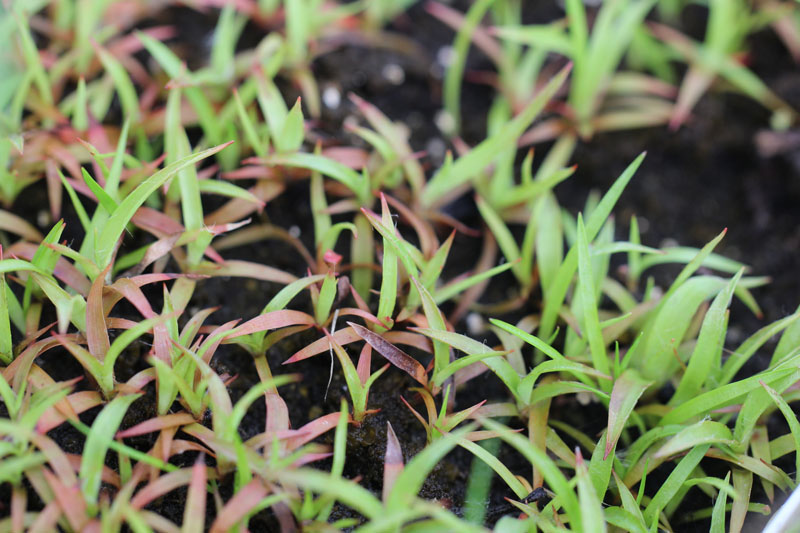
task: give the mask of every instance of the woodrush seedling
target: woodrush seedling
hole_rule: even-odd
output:
[[[522,4],[476,1],[464,19],[437,4],[429,9],[459,30],[445,84],[445,106],[457,120],[466,51],[472,39],[497,65],[497,97],[487,116],[487,139],[472,148],[454,140],[461,152],[425,178],[427,161],[384,113],[357,96],[350,97],[370,127],[353,128],[366,147],[302,145],[320,138],[302,115],[319,116],[312,59],[351,38],[375,43],[375,34],[357,32],[399,12],[402,3],[307,4],[261,0],[255,5],[225,5],[214,27],[207,65],[189,71],[170,44],[173,28],[148,28],[133,38],[104,23],[115,4],[60,2],[45,11],[40,3],[12,2],[13,15],[0,25],[13,30],[20,86],[0,90],[0,129],[11,134],[0,146],[0,194],[9,211],[19,192],[38,180],[48,191],[50,212],[57,221],[65,188],[84,234],[79,249],[61,242],[65,225],[58,222],[47,236],[0,211],[4,245],[0,266],[0,395],[9,416],[0,422],[0,479],[11,482],[9,513],[0,530],[171,529],[225,531],[257,526],[256,513],[308,530],[361,527],[365,530],[486,531],[418,495],[426,479],[458,445],[502,478],[521,514],[503,516],[494,529],[648,530],[681,528],[680,519],[710,518],[712,529],[742,530],[748,511],[765,512],[764,504],[750,500],[755,477],[769,499],[796,482],[781,468],[783,457],[800,449],[800,432],[789,408],[796,395],[800,311],[764,327],[730,351],[724,349],[730,303],[734,295],[758,313],[751,289],[766,280],[744,276],[743,265],[710,253],[718,239],[703,249],[644,247],[634,218],[627,242],[616,240],[612,209],[643,158],[635,160],[602,198],[592,196],[577,219],[561,211],[554,187],[576,169],[566,166],[580,133],[655,124],[670,115],[671,87],[618,68],[625,53],[628,67],[663,70],[667,43],[682,54],[686,43],[641,22],[655,1],[613,1],[594,12],[571,0],[566,21],[522,27]],[[357,422],[375,430],[369,391],[407,378],[377,380],[391,364],[412,378],[425,404],[426,446],[407,462],[414,429],[387,426],[382,488],[361,475],[359,458],[347,453],[348,424]],[[329,414],[298,413],[289,381],[313,391],[315,376],[274,375],[270,364],[286,350],[291,362],[330,352],[339,360],[351,400]],[[264,282],[248,299],[273,290],[242,323],[205,324],[212,311],[203,300],[205,276],[241,276]],[[288,191],[307,179],[314,231],[313,250],[272,220],[237,229],[268,202],[286,202]],[[469,236],[481,235],[442,209],[459,194],[474,194],[486,229],[479,258],[445,280],[444,267],[465,257],[455,232],[440,241],[442,222]],[[217,371],[216,358],[240,347],[251,354],[258,381],[235,403],[234,378]],[[742,41],[733,20],[744,4],[712,2],[705,48]],[[245,245],[277,237],[297,250],[301,266],[267,254],[266,264],[223,258]],[[130,380],[118,384],[120,356],[135,338],[152,331],[153,344]],[[562,406],[574,406],[576,392],[588,396],[602,415],[594,427],[580,428],[560,420]],[[483,379],[498,401],[464,408],[453,401],[456,387]],[[563,133],[535,172],[531,152],[516,169],[517,145]],[[660,294],[646,278],[652,267],[668,262],[687,265],[672,285]],[[79,382],[52,369],[56,350],[66,347],[91,377]],[[43,435],[66,422],[85,437],[82,458],[65,453],[57,433]],[[466,312],[498,317],[483,340],[460,332]],[[739,372],[775,335],[781,335],[765,369],[747,377]],[[485,282],[510,268],[513,295],[498,303]],[[542,81],[549,53],[574,61],[573,72]],[[760,85],[739,76],[728,59],[711,69],[757,95]],[[709,507],[687,515],[684,504],[692,486],[707,494]],[[239,39],[246,26],[271,29],[253,50]],[[622,253],[628,257],[628,274],[619,279],[610,268],[610,256]],[[129,428],[125,418],[152,404],[157,415]],[[312,469],[301,466],[330,457],[332,447],[314,441],[334,427],[332,459]],[[299,87],[304,99],[286,102],[280,90],[288,79]],[[176,497],[184,489],[182,507],[168,517],[158,502]],[[227,204],[207,213],[202,194],[226,196]],[[214,152],[224,172],[217,180],[215,168],[193,166]],[[123,444],[124,438],[152,437],[149,451]],[[472,441],[508,442],[509,450],[493,453]],[[152,6],[130,15],[132,28],[144,17],[161,16]],[[537,507],[527,496],[548,489],[555,497]],[[778,436],[770,417],[784,416],[790,431]],[[254,404],[263,397],[266,417],[251,424]],[[294,346],[305,329],[319,333],[308,345]],[[373,350],[390,363],[372,373]],[[51,337],[47,323],[53,306],[59,331]],[[569,107],[550,103],[564,87]],[[91,427],[77,418],[101,408]],[[355,365],[344,346],[351,344],[362,354]],[[485,30],[480,21],[487,12],[498,29]],[[656,487],[646,479],[656,469],[664,482]],[[116,127],[115,98],[126,120]],[[256,180],[248,190],[235,185],[236,179]],[[140,43],[155,61],[141,63]],[[90,217],[81,194],[97,204]],[[558,116],[534,125],[536,117],[553,112]],[[308,289],[311,306],[294,298]],[[222,152],[219,145],[230,139],[241,141]],[[146,285],[172,282],[159,293]],[[124,298],[136,311],[115,307]],[[224,242],[211,236],[236,231]],[[112,341],[107,330],[125,330]]]

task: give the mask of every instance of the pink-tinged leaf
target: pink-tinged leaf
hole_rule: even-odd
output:
[[[454,376],[454,383],[457,388],[488,371],[489,369],[486,365],[478,361],[456,372]]]
[[[143,48],[142,42],[138,35],[131,33],[117,39],[107,46],[107,51],[118,57],[131,56]],[[141,30],[141,33],[145,34],[156,40],[163,41],[170,39],[176,35],[176,29],[172,26],[157,26]]]
[[[0,372],[6,381],[10,382],[14,391],[19,391],[21,386],[28,378],[34,359],[51,348],[59,344],[56,338],[48,338],[34,343],[26,347],[9,365]],[[42,333],[53,327],[53,323],[47,327],[41,330]]]
[[[178,427],[194,423],[195,420],[190,413],[176,413],[161,416],[142,422],[132,427],[117,433],[115,438],[124,438],[142,435],[159,431],[167,428]]]
[[[291,451],[296,449],[323,434],[335,428],[338,423],[342,413],[336,412],[315,419],[296,430],[296,435],[287,440],[287,449]]]
[[[83,296],[87,295],[91,284],[88,278],[71,263],[63,257],[58,257],[53,272],[54,276]],[[29,242],[16,242],[7,249],[8,254],[15,257],[31,261],[39,245]]]
[[[431,341],[429,338],[422,335],[406,331],[389,331],[383,333],[382,336],[388,341],[394,344],[400,344],[416,348],[427,353],[433,353],[433,346]]]
[[[206,363],[210,363],[210,362],[218,347],[224,337],[219,334],[232,330],[238,322],[238,320],[233,320],[214,329],[206,340],[201,345],[198,353]]]
[[[294,363],[314,356],[324,352],[327,353],[330,348],[330,341],[326,338],[321,338],[295,353],[292,357],[283,362],[284,365]],[[361,339],[351,327],[341,329],[332,334],[333,339],[341,346],[355,342]]]
[[[144,318],[153,318],[156,314],[150,305],[149,301],[140,288],[141,285],[137,283],[131,278],[120,278],[109,287],[121,296],[126,299],[141,313]],[[106,315],[111,310],[106,303],[107,306],[104,312]],[[139,276],[140,280],[145,276]],[[154,279],[153,281],[159,281]]]
[[[502,65],[507,63],[505,54],[501,46],[498,42],[489,32],[486,28],[479,24],[472,29],[471,39],[474,44],[478,48],[497,65]],[[459,31],[463,27],[467,25],[466,16],[462,13],[442,3],[434,1],[429,1],[425,3],[425,8],[428,13],[447,25],[455,31]]]
[[[69,395],[65,398],[76,418],[78,414],[82,413],[103,403],[103,399],[98,391],[80,391]],[[66,421],[65,415],[53,406],[44,412],[37,422],[36,427],[36,431],[41,434],[45,434]]]
[[[262,483],[259,479],[254,479],[239,490],[224,506],[218,513],[217,517],[211,526],[210,533],[224,533],[232,529],[238,523],[246,517],[269,493]]]
[[[20,217],[4,210],[0,210],[0,229],[17,235],[34,243],[40,243],[44,238],[40,232],[29,223]],[[54,220],[58,220],[59,217],[53,216]],[[59,180],[59,190],[61,187]]]
[[[689,116],[691,111],[702,95],[706,92],[713,81],[714,75],[710,72],[693,65],[688,70],[682,82],[676,103],[671,117],[669,121],[669,128],[674,131],[678,129],[686,120]]]
[[[407,373],[421,384],[426,387],[428,382],[428,377],[424,367],[415,359],[388,341],[378,334],[352,322],[348,322],[348,325],[363,339],[367,342],[379,353],[395,366],[399,368]]]
[[[59,143],[51,143],[47,149],[48,153],[68,171],[71,176],[79,181],[83,181],[80,178],[81,174],[80,165],[74,154],[63,145]],[[105,153],[113,152],[114,149],[109,146],[109,150],[105,150]],[[99,171],[94,174],[100,175]]]
[[[391,425],[391,423],[387,422],[387,443],[384,464],[382,498],[384,502],[388,502],[389,496],[397,478],[404,469],[404,463],[402,451],[400,444]]]
[[[606,445],[604,453],[604,461],[611,454],[631,413],[642,394],[654,382],[643,379],[635,369],[627,369],[615,381],[611,394],[609,405],[608,425],[606,437]]]
[[[281,182],[269,180],[261,180],[248,190],[263,203],[261,204],[256,204],[251,201],[240,198],[235,198],[230,200],[224,205],[218,209],[208,214],[204,217],[204,223],[209,224],[218,224],[237,221],[255,212],[261,212],[265,204],[281,194],[285,189],[285,185]]]
[[[102,362],[110,348],[110,343],[108,335],[103,306],[103,300],[102,296],[104,285],[104,281],[112,265],[110,263],[96,278],[91,286],[87,300],[86,313],[86,334],[89,351],[95,358]]]
[[[139,392],[149,383],[155,379],[155,369],[152,366],[139,372],[133,376],[126,382],[124,384],[118,383],[116,387],[119,393],[128,394]]]
[[[186,505],[184,511],[182,533],[202,533],[204,529],[206,510],[206,497],[207,493],[206,489],[207,471],[204,457],[201,453],[192,468],[191,480],[189,484]]]
[[[151,208],[145,207],[140,207],[132,217],[131,222],[138,227],[150,233],[158,238],[166,238],[172,235],[184,233],[185,229],[184,226],[175,220],[161,212]]]
[[[371,344],[365,343],[360,354],[357,366],[357,372],[362,385],[365,385],[370,376],[371,370],[371,359],[372,349]]]
[[[129,277],[139,275],[152,263],[169,253],[175,247],[177,242],[181,235],[179,234],[174,234],[158,240],[149,246],[142,260],[136,265],[123,274],[124,277]]]
[[[318,461],[327,459],[333,455],[333,454],[329,452],[325,453],[322,452],[318,453],[306,453],[293,462],[291,466],[294,468],[298,468],[305,465]]]
[[[190,280],[205,279],[209,278],[209,276],[198,274],[154,273],[143,274],[129,278],[128,279],[138,287],[142,287],[146,285],[159,282],[163,282],[185,278]]]
[[[58,172],[58,167],[53,159],[48,158],[45,162],[45,173],[51,216],[53,220],[59,220],[63,195],[63,189]],[[34,239],[28,239],[36,241]]]
[[[199,273],[215,277],[241,277],[279,283],[284,284],[288,284],[299,279],[293,275],[273,267],[252,262],[236,260],[229,260],[222,263],[213,265],[205,264],[200,265],[196,270]]]
[[[403,135],[399,133],[397,127],[375,106],[350,92],[349,98],[354,102],[373,128],[388,141],[391,147],[403,164],[406,176],[413,190],[420,191],[425,183],[425,176],[421,164],[413,155],[407,141]]]
[[[68,350],[72,355],[90,375],[99,380],[103,373],[103,365],[99,362],[85,349],[67,336],[56,333],[52,333],[62,346]]]
[[[30,439],[33,444],[44,453],[52,470],[62,483],[68,486],[78,485],[78,479],[75,473],[77,470],[67,456],[61,449],[59,445],[45,435],[31,434]]]
[[[49,533],[57,530],[57,524],[61,514],[61,510],[60,506],[56,500],[52,500],[38,514],[28,530],[29,533]]]
[[[265,396],[266,409],[267,415],[265,428],[267,433],[271,433],[289,429],[290,425],[288,410],[285,401],[281,398],[277,392],[268,392]]]
[[[307,314],[299,311],[287,310],[279,310],[263,314],[248,321],[235,329],[232,333],[225,338],[230,339],[257,332],[277,329],[289,326],[302,325],[314,325],[314,318]]]
[[[328,158],[343,164],[353,169],[360,169],[366,166],[369,156],[368,152],[360,148],[337,146],[322,149],[322,155]]]
[[[249,179],[257,179],[270,180],[278,177],[278,171],[273,167],[267,167],[262,164],[252,165],[247,164],[252,161],[248,159],[243,161],[247,165],[235,170],[224,172],[221,176],[226,180]],[[255,161],[260,161],[256,159]]]
[[[134,278],[120,278],[110,287],[131,302],[144,317],[148,319],[157,316],[143,292],[142,292]],[[153,333],[154,337],[153,348],[156,357],[165,362],[170,362],[170,340],[166,325],[162,320],[153,326]],[[138,276],[140,281],[146,276]]]
[[[170,443],[168,457],[182,454],[191,451],[193,452],[204,453],[212,457],[216,457],[216,454],[209,448],[201,444],[181,439],[175,440]]]
[[[390,328],[390,325],[381,321],[371,313],[357,308],[339,308],[339,316],[355,316],[359,317],[372,324],[386,328]]]
[[[130,505],[133,509],[140,510],[153,501],[166,494],[182,486],[188,485],[191,481],[192,477],[193,468],[185,468],[162,475],[138,491],[130,500]]]
[[[58,477],[51,473],[48,469],[44,468],[41,471],[52,490],[58,503],[71,527],[77,531],[81,531],[88,521],[87,511],[85,502],[78,485],[65,486]]]
[[[101,471],[101,481],[110,485],[118,489],[120,488],[120,475],[104,464]],[[65,454],[65,458],[73,471],[79,472],[82,459],[82,455],[72,454]]]
[[[11,503],[10,508],[10,531],[13,533],[20,533],[24,531],[25,527],[25,514],[27,506],[27,490],[23,485],[12,487]]]

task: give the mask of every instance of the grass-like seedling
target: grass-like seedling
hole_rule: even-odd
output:
[[[769,23],[795,52],[797,6],[773,2],[709,1],[705,41],[691,42],[674,22],[686,3],[666,0],[613,0],[593,9],[578,0],[567,0],[565,19],[526,25],[522,2],[477,0],[464,15],[434,2],[426,10],[458,31],[441,88],[456,153],[434,169],[390,111],[350,94],[353,116],[333,140],[326,129],[315,59],[348,43],[404,54],[409,42],[386,31],[418,15],[406,0],[363,2],[245,0],[223,4],[202,0],[183,7],[214,15],[198,61],[186,56],[179,27],[151,25],[163,15],[161,3],[67,0],[56,2],[3,2],[0,29],[9,39],[0,90],[0,531],[333,531],[678,531],[688,522],[705,520],[712,531],[742,531],[752,514],[769,514],[780,493],[796,488],[800,466],[800,426],[793,410],[799,379],[800,310],[768,325],[731,347],[728,326],[735,299],[760,316],[752,290],[768,282],[743,264],[714,253],[726,230],[703,247],[649,248],[632,217],[627,240],[619,240],[612,212],[646,156],[636,157],[602,196],[591,195],[577,217],[561,208],[557,185],[581,170],[567,165],[578,140],[602,131],[684,122],[700,95],[719,77],[792,121],[795,113],[738,60],[751,32]],[[470,117],[461,93],[471,43],[497,67],[489,78],[497,93],[486,118],[487,135],[472,148],[456,137]],[[540,163],[516,148],[544,139],[558,139]],[[650,274],[661,264],[680,265],[676,278],[659,288]],[[47,199],[36,228],[26,191]],[[690,65],[679,91],[672,88],[674,61]],[[458,214],[465,196],[474,198],[475,213]],[[589,413],[577,423],[564,410]],[[468,241],[481,236],[479,252]]]

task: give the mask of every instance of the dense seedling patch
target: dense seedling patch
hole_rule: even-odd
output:
[[[581,172],[570,159],[597,136],[619,130],[688,128],[701,96],[723,86],[767,108],[772,119],[761,149],[784,150],[798,121],[794,108],[741,60],[753,34],[769,27],[793,56],[800,56],[800,10],[794,1],[709,0],[700,8],[675,0],[613,0],[592,9],[575,0],[541,14],[514,0],[415,5],[409,1],[205,0],[173,6],[143,1],[3,1],[0,28],[9,41],[0,60],[0,434],[0,530],[14,531],[488,531],[678,531],[691,527],[739,531],[797,486],[800,467],[800,426],[792,406],[800,388],[800,310],[732,342],[728,331],[731,310],[763,315],[752,291],[770,281],[744,263],[716,251],[727,230],[700,247],[652,245],[634,215],[623,240],[613,213],[647,156],[636,156],[601,194],[591,193],[576,216],[559,203],[559,185]],[[363,65],[349,65],[350,94],[321,65],[349,49],[380,57],[379,83]],[[411,84],[429,84],[433,97],[398,119],[382,105]],[[416,25],[441,29],[440,22],[455,30],[452,45],[431,51]],[[681,16],[702,8],[703,33],[681,24]],[[664,263],[676,266],[673,278],[653,277]]]

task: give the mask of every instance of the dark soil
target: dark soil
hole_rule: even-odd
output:
[[[625,238],[630,215],[638,215],[644,244],[658,246],[668,242],[700,247],[726,227],[729,231],[718,251],[752,266],[754,275],[770,275],[772,284],[755,292],[765,314],[760,321],[739,305],[733,307],[728,343],[731,349],[759,327],[793,312],[800,301],[800,280],[795,273],[800,242],[800,169],[789,153],[762,159],[755,149],[754,134],[768,126],[769,114],[754,102],[737,96],[714,93],[701,99],[691,122],[674,134],[663,128],[600,135],[579,146],[573,161],[579,165],[575,176],[556,189],[560,203],[574,212],[581,208],[590,189],[604,191],[639,153],[647,149],[648,156],[615,209],[619,238]],[[352,91],[380,108],[391,119],[408,125],[412,149],[430,151],[424,162],[436,167],[448,145],[434,123],[434,115],[441,107],[441,68],[436,63],[436,51],[452,42],[452,33],[417,5],[395,23],[394,30],[422,47],[426,54],[410,55],[395,50],[350,43],[318,58],[312,67],[320,87],[333,86],[342,94],[340,106],[326,109],[315,130],[329,137],[326,142],[352,144],[358,140],[342,132],[342,123],[355,112],[345,95]],[[349,433],[345,477],[362,476],[362,486],[380,493],[387,421],[392,423],[407,461],[425,445],[425,434],[418,422],[400,401],[399,395],[413,385],[404,373],[392,368],[374,386],[369,406],[381,410]],[[326,396],[330,362],[327,353],[289,367],[280,364],[318,333],[307,331],[271,349],[268,360],[273,373],[300,372],[303,381],[281,388],[295,429],[320,415],[338,411],[341,397],[349,397],[337,362]],[[255,317],[280,287],[274,284],[238,279],[203,280],[191,307],[222,306],[208,321],[219,324],[235,318]],[[791,104],[800,109],[800,73],[773,35],[764,32],[753,39],[752,68]],[[450,454],[432,473],[421,493],[424,497],[438,500],[460,512],[471,459],[464,451]],[[288,229],[297,225],[307,246],[313,234],[306,185],[297,185],[269,205],[260,218]],[[302,276],[306,265],[290,247],[272,242],[227,251],[224,257],[257,261]],[[214,359],[217,368],[239,376],[229,387],[234,401],[259,380],[251,357],[238,348],[224,346]],[[466,84],[463,104],[465,139],[473,142],[483,138],[490,91],[486,86]],[[602,428],[602,416],[578,405],[554,405],[552,417],[566,420],[591,436]],[[180,36],[208,35],[215,18],[172,9],[156,22],[179,21]],[[458,392],[457,409],[465,408],[485,399],[503,399],[503,387],[488,374],[477,385]],[[82,375],[81,368],[62,352],[54,350],[38,361],[56,381]],[[265,404],[256,401],[239,431],[245,439],[264,430]],[[50,434],[67,452],[80,453],[82,436],[66,424]],[[180,523],[185,494],[176,491],[152,509]],[[135,404],[124,424],[125,428],[153,415],[155,394],[151,391]],[[41,190],[31,187],[14,209],[30,215],[47,205]],[[467,252],[451,259],[455,265],[470,265],[480,245],[479,239],[458,236]],[[468,200],[453,212],[470,226],[480,226]],[[494,482],[490,507],[501,508],[503,496],[512,496],[500,482]],[[505,449],[502,460],[525,475],[530,467]],[[387,79],[385,65],[398,65],[405,75],[401,85]],[[273,518],[267,512],[250,524],[256,530],[274,527]],[[489,69],[486,60],[473,52],[467,67],[471,69]],[[265,29],[249,26],[245,40],[257,43]],[[131,375],[145,364],[134,355],[125,360]],[[202,63],[202,46],[191,49],[190,63]],[[153,443],[146,438],[129,440],[129,444],[145,450]],[[665,267],[654,272],[667,283],[675,269]],[[69,221],[67,240],[77,237],[78,222]],[[184,466],[193,463],[194,456],[176,459]],[[88,424],[96,414],[96,409],[82,417]],[[348,515],[346,509],[337,509],[334,518]],[[374,370],[384,362],[375,356]],[[331,443],[332,433],[320,440]],[[750,372],[764,363],[756,361]]]

